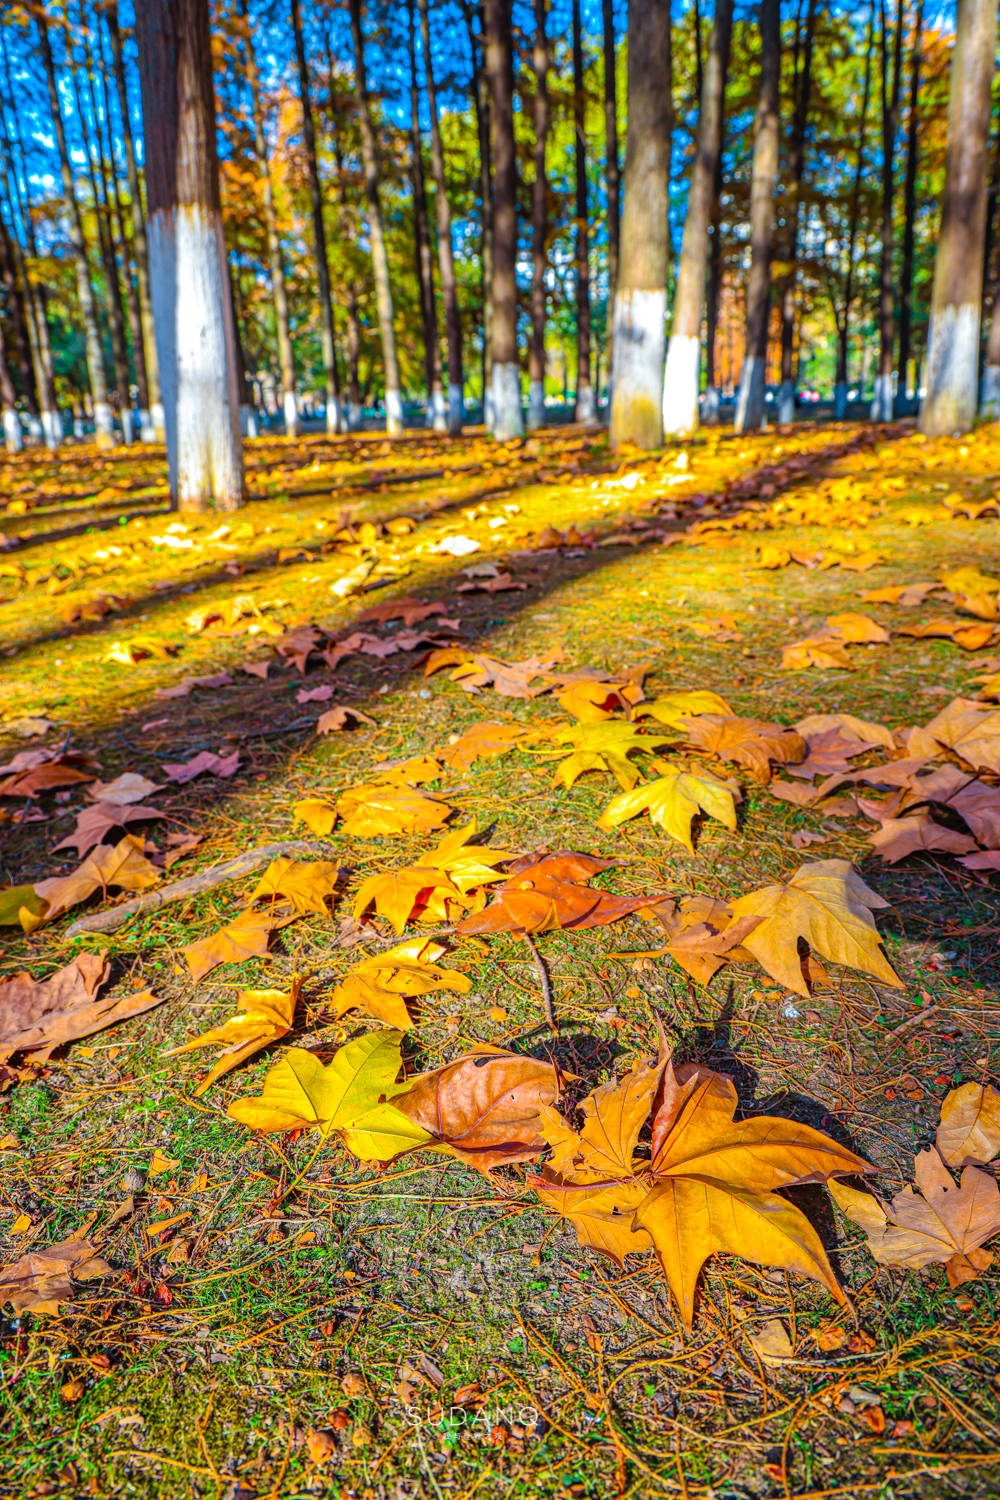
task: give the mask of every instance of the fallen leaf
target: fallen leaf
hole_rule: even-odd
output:
[[[193,980],[197,982],[222,963],[242,963],[253,957],[260,957],[266,954],[272,933],[286,926],[295,917],[287,912],[279,914],[270,909],[263,911],[247,909],[215,932],[182,948]]]
[[[330,861],[297,861],[283,856],[271,861],[249,898],[250,903],[262,898],[280,898],[291,903],[297,913],[302,915],[312,912],[321,916],[328,916],[327,901],[334,897],[342,874],[340,866]]]
[[[223,757],[207,751],[201,751],[186,762],[175,763],[169,762],[164,765],[163,769],[168,778],[181,784],[207,773],[223,778],[229,778],[235,774],[240,762],[240,755],[238,751]]]
[[[445,745],[435,750],[436,758],[458,771],[466,771],[479,759],[493,759],[514,749],[525,737],[527,731],[523,725],[488,722],[478,722]]]
[[[779,1368],[789,1362],[793,1355],[793,1347],[785,1324],[778,1317],[768,1321],[758,1332],[748,1334],[748,1340],[754,1352],[764,1365],[770,1368]]]
[[[648,812],[652,822],[678,841],[693,855],[692,828],[694,821],[702,812],[716,818],[733,832],[737,827],[735,800],[739,790],[704,771],[695,773],[672,768],[662,775],[614,798],[597,821],[600,828],[610,830],[642,812]]]
[[[242,1007],[233,1017],[181,1046],[165,1051],[164,1056],[173,1057],[211,1046],[221,1046],[224,1050],[208,1074],[200,1080],[194,1091],[196,1098],[204,1093],[213,1083],[233,1070],[244,1061],[283,1036],[291,1029],[295,1009],[301,987],[301,980],[294,980],[289,991],[273,990],[241,990],[236,1003]]]
[[[991,1163],[1000,1153],[1000,1092],[991,1086],[969,1082],[950,1091],[943,1102],[936,1138],[936,1145],[944,1161],[951,1167]]]
[[[471,935],[500,932],[538,933],[559,928],[587,928],[611,923],[649,904],[649,898],[622,897],[589,888],[584,882],[614,862],[566,852],[518,861],[513,865],[504,884],[493,888],[493,900],[484,910],[463,919],[455,928],[456,934]]]
[[[352,969],[331,996],[338,1017],[353,1009],[358,1009],[390,1026],[402,1031],[409,1030],[414,1023],[405,1002],[442,990],[457,994],[469,993],[472,983],[464,974],[438,966],[436,961],[445,951],[442,945],[424,938],[412,938],[392,948],[365,958]]]
[[[683,720],[684,735],[691,744],[720,759],[745,766],[758,781],[765,783],[770,780],[772,764],[793,764],[805,759],[809,749],[806,742],[797,732],[784,726],[754,719],[707,714]]]
[[[341,831],[344,835],[370,838],[411,833],[427,833],[445,825],[454,810],[441,800],[433,799],[410,787],[370,783],[355,787],[342,794],[337,804],[337,811],[343,820]]]
[[[356,727],[361,723],[376,727],[376,721],[364,712],[347,705],[335,705],[323,713],[317,721],[316,732],[321,735]]]
[[[30,1250],[0,1272],[0,1305],[11,1304],[15,1318],[28,1311],[37,1316],[57,1314],[61,1305],[72,1302],[75,1295],[74,1282],[86,1282],[111,1274],[113,1269],[96,1251],[89,1238],[72,1238],[38,1249]]]

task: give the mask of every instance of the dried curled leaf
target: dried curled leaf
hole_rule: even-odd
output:
[[[61,1305],[72,1301],[75,1294],[73,1282],[85,1282],[111,1274],[112,1268],[97,1252],[89,1238],[72,1237],[66,1240],[28,1252],[0,1271],[0,1305],[10,1304],[16,1317],[28,1311],[36,1316],[57,1314]]]
[[[968,1082],[950,1091],[943,1101],[936,1139],[936,1145],[944,1161],[951,1167],[991,1163],[1000,1153],[1000,1092],[991,1086]]]

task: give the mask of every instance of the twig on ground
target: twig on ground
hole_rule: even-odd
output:
[[[547,1021],[555,1035],[559,1034],[558,1024],[554,1013],[551,981],[543,960],[539,951],[529,935],[525,932],[524,939],[533,956],[542,996],[545,1016]]]
[[[66,940],[87,933],[116,931],[133,916],[156,910],[166,905],[198,894],[249,873],[275,858],[282,857],[323,854],[329,852],[324,844],[316,841],[289,840],[260,846],[220,865],[214,866],[142,895],[133,900],[107,910],[82,917],[72,924],[65,934]]]

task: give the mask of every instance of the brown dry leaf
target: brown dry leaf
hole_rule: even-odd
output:
[[[125,772],[110,782],[96,781],[87,787],[87,795],[92,801],[104,804],[128,805],[143,802],[145,798],[163,789],[163,783],[153,783],[139,773]]]
[[[956,698],[924,727],[926,734],[978,770],[987,770],[1000,774],[1000,709],[988,709],[975,700]]]
[[[483,911],[470,915],[456,926],[455,931],[466,936],[500,932],[538,933],[559,928],[587,928],[611,923],[649,904],[648,898],[622,897],[591,889],[584,883],[594,874],[611,866],[615,862],[567,852],[523,859],[513,865],[505,882],[493,890],[493,900]]]
[[[757,916],[761,921],[742,941],[742,945],[771,977],[794,992],[807,997],[809,990],[799,945],[803,940],[811,951],[829,960],[874,976],[882,982],[897,986],[902,984],[881,950],[879,934],[870,912],[889,904],[867,887],[848,861],[835,859],[804,864],[788,881],[763,888],[736,899],[731,906],[734,917]]]
[[[802,1213],[779,1194],[783,1188],[871,1170],[865,1162],[828,1137],[798,1122],[768,1116],[736,1122],[737,1093],[730,1079],[694,1064],[677,1068],[661,1053],[655,1064],[637,1064],[619,1085],[604,1085],[584,1101],[585,1128],[578,1136],[550,1113],[543,1114],[543,1130],[554,1149],[553,1159],[531,1183],[544,1193],[544,1201],[575,1223],[582,1241],[619,1259],[626,1250],[652,1248],[657,1254],[685,1326],[692,1327],[696,1287],[702,1267],[712,1254],[725,1253],[815,1278],[841,1303],[846,1302],[818,1236]],[[651,1158],[634,1155],[639,1133],[652,1104]]]
[[[438,1149],[486,1172],[499,1164],[530,1160],[542,1151],[546,1143],[540,1128],[540,1110],[557,1102],[564,1077],[554,1065],[483,1044],[479,1049],[415,1080],[409,1090],[393,1099],[394,1106],[429,1133]]]
[[[35,1316],[57,1314],[61,1305],[72,1301],[75,1294],[73,1281],[86,1282],[112,1273],[112,1268],[97,1252],[89,1238],[72,1237],[64,1241],[29,1251],[0,1271],[0,1305],[10,1304],[16,1318],[29,1311]]]
[[[340,866],[330,861],[298,861],[280,856],[270,863],[249,898],[250,902],[263,898],[280,898],[291,903],[297,913],[302,915],[312,912],[323,917],[328,914],[327,901],[334,897],[342,872]]]
[[[447,612],[447,606],[440,601],[425,603],[411,597],[405,597],[371,606],[357,616],[358,623],[384,623],[398,619],[407,627],[411,627],[433,616],[444,616]]]
[[[780,666],[782,670],[803,670],[813,667],[824,670],[854,670],[853,665],[846,653],[846,644],[839,638],[828,635],[815,635],[789,644],[783,648]]]
[[[181,1046],[165,1051],[165,1057],[178,1056],[210,1046],[222,1046],[224,1050],[208,1074],[200,1080],[194,1091],[196,1097],[204,1093],[212,1084],[288,1032],[292,1026],[295,1008],[301,988],[301,980],[294,979],[290,991],[272,990],[241,990],[236,1001],[242,1008],[231,1018]]]
[[[316,732],[321,735],[357,727],[363,723],[376,728],[376,721],[365,713],[350,706],[335,705],[323,713],[317,721]]]
[[[183,784],[200,775],[208,773],[221,778],[229,778],[235,774],[240,763],[240,755],[238,751],[223,757],[207,751],[202,751],[187,761],[179,763],[165,763],[163,770],[170,780]]]
[[[914,607],[920,605],[927,596],[938,589],[938,584],[930,582],[918,582],[910,584],[891,586],[879,589],[863,591],[860,597],[863,602],[890,604],[898,604],[903,607]]]
[[[895,749],[892,733],[887,727],[845,712],[810,714],[792,726],[810,745],[815,737],[839,730],[844,747],[843,753],[848,756],[859,754],[877,744],[881,744],[891,751]]]
[[[720,759],[745,766],[758,781],[765,784],[770,780],[772,764],[794,764],[805,759],[808,752],[806,741],[794,730],[781,725],[755,719],[713,714],[702,714],[682,721],[685,734],[691,744]]]
[[[242,963],[252,957],[262,957],[267,951],[271,934],[294,920],[294,914],[270,909],[263,911],[247,909],[215,932],[181,948],[194,981],[198,982],[221,963]]]
[[[110,968],[105,951],[98,954],[82,954],[45,980],[36,981],[25,971],[0,980],[0,1060],[29,1050],[37,1060],[45,1060],[55,1048],[78,1038],[91,1035],[123,1020],[142,1013],[161,1002],[148,991],[114,999],[97,1000],[98,993],[108,980]]]
[[[469,993],[471,981],[461,973],[441,967],[436,961],[446,952],[442,944],[423,938],[412,938],[390,949],[363,959],[347,976],[331,997],[338,1017],[353,1009],[358,1009],[402,1031],[409,1030],[413,1022],[405,1000],[421,998],[440,989],[459,994]]]
[[[101,801],[84,808],[80,812],[73,832],[53,847],[53,852],[72,847],[81,857],[104,840],[105,835],[115,829],[121,829],[132,824],[160,820],[166,815],[154,807],[129,803],[108,803]]]
[[[944,1262],[949,1283],[954,1288],[981,1275],[994,1258],[981,1247],[1000,1230],[1000,1188],[990,1175],[974,1166],[965,1166],[957,1186],[936,1147],[920,1152],[915,1161],[915,1187],[908,1186],[896,1194],[886,1210],[873,1195],[838,1184],[830,1188],[837,1203],[846,1216],[865,1230],[870,1251],[879,1263],[914,1269]]]
[[[785,1324],[778,1317],[768,1321],[758,1332],[747,1334],[748,1340],[754,1352],[764,1365],[770,1368],[779,1368],[789,1362],[793,1355],[793,1347]]]
[[[908,816],[882,819],[880,826],[871,836],[871,846],[885,864],[893,865],[914,854],[930,852],[960,855],[972,853],[977,846],[974,838],[943,826],[925,812]]]
[[[896,635],[918,638],[947,638],[966,651],[980,650],[992,641],[994,634],[994,627],[992,623],[970,624],[936,616],[933,620],[910,626],[901,626],[897,628]]]
[[[742,939],[759,924],[760,917],[749,915],[734,921],[731,909],[726,903],[707,896],[696,895],[675,900],[670,898],[655,902],[650,909],[670,939],[663,948],[655,950],[649,956],[670,955],[697,983],[706,984],[726,962],[747,959],[750,955],[739,952]]]
[[[544,658],[535,657],[516,662],[508,662],[459,647],[446,647],[429,653],[425,666],[425,675],[430,675],[449,666],[454,669],[450,674],[450,680],[457,682],[467,693],[478,694],[487,686],[504,696],[520,699],[529,699],[547,691],[552,684],[550,669],[561,659],[558,652]]]
[[[1000,1153],[1000,1092],[991,1086],[968,1082],[950,1091],[942,1103],[940,1119],[936,1137],[937,1148],[948,1165],[955,1168],[976,1164],[990,1164]]]
[[[22,925],[26,931],[33,931],[86,899],[97,890],[115,887],[131,891],[141,891],[155,884],[160,879],[160,871],[145,857],[143,840],[127,834],[116,846],[102,845],[96,848],[76,870],[67,875],[36,882],[34,891],[47,904],[41,916],[22,918]]]
[[[97,767],[87,756],[74,752],[59,752],[44,749],[20,752],[0,769],[0,774],[6,773],[0,784],[0,797],[19,798],[34,798],[43,792],[96,779]]]
[[[512,750],[524,739],[526,731],[523,725],[489,722],[479,722],[434,751],[436,759],[458,771],[467,771],[477,759],[494,759]]]

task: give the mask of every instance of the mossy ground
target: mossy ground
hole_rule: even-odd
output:
[[[488,1178],[426,1154],[379,1174],[308,1138],[254,1137],[224,1115],[227,1100],[256,1089],[275,1054],[264,1054],[197,1100],[200,1058],[164,1059],[163,1051],[230,1015],[235,988],[307,980],[293,1041],[328,1046],[365,1026],[331,1019],[328,991],[364,950],[337,941],[349,904],[286,929],[268,957],[191,984],[178,950],[240,910],[250,887],[244,881],[136,920],[109,939],[60,940],[72,918],[4,943],[3,972],[48,973],[84,947],[108,947],[122,989],[149,985],[167,1001],[143,1018],[71,1047],[0,1094],[0,1245],[5,1260],[112,1216],[126,1200],[125,1173],[164,1157],[102,1249],[116,1271],[56,1317],[0,1322],[0,1495],[515,1496],[777,1497],[994,1495],[1000,1485],[1000,1282],[994,1272],[952,1293],[940,1268],[910,1275],[880,1269],[818,1191],[803,1198],[857,1307],[857,1326],[818,1287],[730,1259],[710,1266],[693,1337],[684,1335],[655,1266],[600,1263],[541,1208],[517,1167]],[[935,577],[943,567],[1000,564],[1000,521],[951,518],[941,499],[988,500],[997,482],[1000,439],[987,429],[964,442],[927,444],[909,430],[806,426],[749,440],[710,433],[654,459],[612,458],[602,437],[572,429],[501,449],[478,437],[262,441],[249,446],[252,503],[235,517],[180,522],[167,512],[160,452],[19,459],[3,466],[0,568],[0,739],[10,753],[31,744],[35,717],[100,761],[105,779],[209,750],[241,750],[234,780],[203,779],[156,795],[171,828],[205,835],[176,876],[293,832],[291,804],[361,782],[375,763],[429,750],[478,720],[549,718],[555,702],[467,695],[445,675],[423,678],[420,651],[248,677],[239,665],[270,653],[274,629],[309,621],[346,630],[363,609],[396,593],[446,601],[466,643],[509,660],[562,649],[566,667],[648,668],[647,692],[711,686],[739,712],[786,721],[839,708],[895,726],[924,721],[967,686],[979,660],[947,641],[894,638],[890,648],[853,648],[854,672],[779,671],[781,648],[838,611],[861,608],[892,628],[915,613],[857,601],[860,590]],[[474,992],[435,999],[412,1034],[414,1058],[431,1067],[484,1040],[556,1058],[591,1087],[653,1044],[659,1021],[681,1054],[734,1074],[746,1109],[793,1114],[848,1140],[899,1187],[953,1083],[995,1075],[1000,1022],[996,884],[927,856],[888,870],[870,859],[864,824],[791,807],[750,784],[736,835],[707,823],[693,858],[642,820],[605,835],[595,825],[614,783],[588,775],[567,794],[540,755],[517,752],[434,784],[499,847],[582,849],[622,861],[600,881],[614,890],[742,894],[815,857],[849,857],[892,906],[879,922],[905,988],[895,992],[840,970],[805,1003],[748,970],[729,969],[701,990],[667,961],[633,957],[656,942],[644,922],[543,937],[560,1035],[545,1026],[532,954],[509,937],[456,951]],[[43,799],[45,822],[4,804],[0,881],[34,880],[74,863],[49,851],[72,827],[80,795]],[[414,857],[426,840],[345,840],[335,829],[329,850],[359,877]],[[312,729],[325,704],[299,704],[298,691],[327,681],[378,726],[318,739]],[[762,1366],[745,1336],[777,1316],[792,1332],[795,1357],[780,1369]],[[525,589],[459,594],[463,566],[495,557]],[[379,589],[339,600],[329,587],[367,554],[383,571]],[[257,611],[189,633],[190,612],[244,596]],[[233,684],[165,700],[155,690],[227,668]],[[761,545],[848,565],[760,568]],[[115,641],[157,649],[131,666],[103,661]],[[841,1324],[847,1341],[824,1354],[807,1332]],[[430,549],[451,534],[480,542],[472,558]],[[791,838],[804,830],[826,839],[799,851]]]

